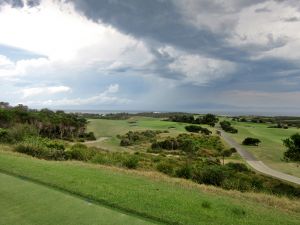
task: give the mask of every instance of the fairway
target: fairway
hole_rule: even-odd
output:
[[[138,131],[150,129],[161,130],[168,130],[170,135],[176,135],[181,132],[185,132],[185,128],[186,124],[166,121],[161,121],[163,120],[157,118],[143,117],[133,117],[127,120],[118,120],[96,119],[90,119],[87,129],[93,132],[97,138],[103,137],[107,137],[107,140],[100,142],[96,142],[92,144],[87,145],[99,147],[112,151],[128,151],[128,148],[121,147],[119,144],[121,140],[117,138],[117,135],[123,135],[130,131]]]
[[[258,147],[252,146],[242,146],[247,150],[255,155],[258,159],[262,161],[267,165],[276,170],[292,175],[300,177],[300,167],[298,167],[296,163],[286,162],[282,160],[285,149],[281,140],[285,139],[298,132],[299,134],[300,130],[296,128],[283,129],[273,128],[268,128],[269,124],[261,124],[253,123],[239,122],[231,121],[233,126],[238,129],[238,134],[229,134],[235,141],[241,144],[243,140],[247,137],[253,137],[262,140]]]
[[[88,131],[94,132],[96,138],[107,137],[107,139],[103,141],[99,142],[95,142],[87,145],[90,145],[103,148],[108,150],[117,151],[127,151],[129,148],[119,147],[120,139],[117,138],[117,135],[123,135],[130,131],[155,130],[164,130],[168,131],[167,136],[176,136],[180,133],[186,132],[185,127],[190,124],[169,121],[165,121],[160,118],[142,117],[134,116],[127,120],[119,120],[97,119],[90,119],[87,128]],[[214,133],[215,129],[210,127],[206,125],[200,125],[209,129]]]
[[[38,224],[49,225],[72,225],[76,224],[85,225],[121,225],[125,224],[132,225],[149,225],[154,223],[143,220],[139,218],[121,213],[112,209],[97,205],[84,200],[47,187],[11,176],[0,173],[0,225],[14,225],[18,224],[23,225],[34,225]]]

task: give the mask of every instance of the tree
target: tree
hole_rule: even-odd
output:
[[[284,152],[284,158],[287,160],[296,161],[300,161],[300,134],[298,133],[295,134],[291,136],[291,137],[284,140],[283,141],[284,146],[287,148],[286,152]]]
[[[228,121],[222,121],[221,123],[220,121],[221,128],[225,131],[231,133],[237,133],[238,131],[236,128],[232,127],[230,122]]]
[[[213,127],[215,126],[215,125],[219,120],[216,116],[216,115],[211,114],[207,114],[203,116],[201,120],[202,125],[203,124],[207,124]]]
[[[242,143],[243,145],[247,145],[258,146],[258,145],[261,141],[259,139],[255,138],[247,137],[247,139],[246,137]]]
[[[185,128],[188,132],[192,132],[197,133],[203,129],[199,126],[193,125],[188,125],[190,126],[185,126]]]

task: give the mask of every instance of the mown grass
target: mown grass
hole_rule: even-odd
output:
[[[108,139],[101,142],[97,142],[87,145],[99,147],[109,150],[114,151],[128,151],[129,149],[140,150],[146,150],[143,145],[140,149],[138,146],[131,148],[126,148],[119,146],[121,140],[117,138],[117,135],[123,135],[130,131],[155,130],[167,130],[169,133],[161,135],[164,136],[170,136],[174,137],[181,133],[186,132],[185,127],[190,124],[167,121],[164,121],[159,118],[155,118],[134,116],[127,120],[118,120],[96,119],[90,119],[86,130],[93,132],[97,138],[104,137],[108,137]],[[206,127],[215,132],[215,129],[204,125],[201,126]]]
[[[132,173],[127,173],[120,170],[110,169],[77,162],[57,162],[40,160],[8,152],[0,152],[0,170],[13,174],[25,177],[78,195],[87,198],[91,199],[103,204],[136,214],[174,224],[189,224],[193,225],[200,224],[249,224],[254,225],[261,224],[265,225],[272,224],[298,224],[300,218],[299,214],[300,210],[297,201],[283,199],[289,205],[293,205],[292,210],[285,211],[284,207],[275,209],[255,201],[251,201],[246,198],[232,196],[219,189],[214,192],[207,191],[197,188],[198,185],[192,184],[189,186],[168,182],[158,179],[152,179]],[[280,202],[279,197],[275,200]],[[266,196],[261,194],[257,196]]]
[[[258,159],[263,161],[269,166],[274,169],[296,176],[300,177],[300,169],[299,164],[290,162],[286,162],[282,160],[285,149],[283,145],[282,140],[287,138],[296,133],[300,133],[300,130],[296,128],[283,129],[275,128],[268,128],[269,124],[262,124],[241,122],[237,122],[231,121],[232,125],[238,129],[238,134],[230,134],[231,137],[239,143],[241,144],[243,140],[247,137],[253,137],[262,140],[258,147],[248,146],[242,146],[255,155]]]
[[[85,225],[95,225],[99,224],[112,225],[122,225],[127,224],[134,225],[149,225],[154,223],[131,215],[127,215],[118,211],[92,203],[88,201],[44,186],[15,177],[0,173],[0,208],[0,225],[17,225],[15,224],[25,225],[41,224],[46,225],[54,225],[58,224],[63,225],[72,225],[76,224]]]

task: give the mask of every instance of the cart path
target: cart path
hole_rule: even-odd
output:
[[[290,175],[280,172],[276,170],[272,169],[259,160],[249,152],[246,150],[239,144],[230,137],[224,132],[222,130],[218,130],[221,132],[221,136],[226,142],[237,150],[237,151],[241,156],[253,169],[257,170],[257,171],[269,176],[283,180],[296,184],[300,185],[300,178]]]

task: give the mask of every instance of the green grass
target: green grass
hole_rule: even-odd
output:
[[[95,119],[90,119],[88,125],[87,130],[93,132],[97,138],[104,137],[109,137],[107,140],[100,142],[89,144],[90,145],[103,148],[108,150],[115,151],[127,151],[129,148],[119,147],[120,140],[116,136],[125,134],[129,131],[140,131],[149,129],[154,130],[167,130],[170,132],[164,135],[171,136],[176,136],[180,133],[186,132],[185,126],[189,124],[184,123],[180,123],[167,121],[164,121],[158,118],[142,117],[135,116],[127,120],[117,120]],[[200,125],[208,128],[214,132],[214,128],[211,128],[205,125]],[[138,146],[136,150],[146,150],[144,149],[138,149]],[[134,150],[137,147],[133,147]]]
[[[248,200],[243,194],[224,194],[225,191],[218,189],[213,193],[205,190],[210,188],[199,189],[197,185],[192,184],[188,186],[178,183],[166,182],[160,179],[156,178],[151,179],[145,176],[127,172],[105,168],[77,162],[59,162],[40,160],[8,152],[0,151],[0,170],[13,174],[25,177],[44,184],[87,198],[91,199],[99,203],[120,209],[124,211],[150,218],[155,218],[173,224],[197,225],[198,224],[220,224],[227,225],[232,224],[253,225],[257,225],[261,224],[266,225],[276,224],[287,225],[298,224],[300,218],[299,214],[300,210],[297,201],[288,200],[283,198],[283,202],[287,201],[286,206],[297,204],[290,212],[284,212],[284,208],[272,208],[255,200]],[[261,195],[257,195],[256,199],[263,199],[268,197]],[[0,201],[1,211],[3,207]],[[203,205],[209,205],[209,207],[203,207]],[[173,181],[175,179],[167,178]],[[1,186],[6,185],[3,182]],[[276,197],[270,197],[271,200]],[[16,204],[18,200],[14,200]]]
[[[269,124],[262,124],[241,122],[237,122],[231,121],[232,125],[238,129],[238,133],[229,135],[239,143],[241,143],[247,137],[253,137],[262,140],[258,147],[243,146],[248,150],[255,155],[258,159],[262,161],[272,168],[286,173],[300,177],[300,170],[299,166],[295,163],[288,163],[282,160],[285,149],[282,142],[283,139],[287,138],[293,134],[299,132],[300,134],[300,130],[296,128],[283,129],[273,128],[268,128]]]
[[[98,224],[113,225],[133,224],[138,225],[149,225],[154,223],[148,221],[131,215],[127,215],[118,211],[103,207],[80,198],[55,190],[51,188],[11,176],[0,173],[0,208],[0,225],[14,225],[18,224],[23,225],[31,225],[35,224],[52,225],[58,224],[63,225],[71,225],[75,224],[86,225],[94,225]]]
[[[136,131],[149,129],[164,130],[168,130],[171,132],[177,131],[184,132],[186,124],[166,121],[163,121],[159,119],[154,118],[142,117],[133,117],[127,120],[117,120],[95,119],[90,119],[88,126],[88,131],[93,131],[97,137],[113,137],[119,134],[123,135],[131,130]],[[175,128],[169,128],[173,126]]]

